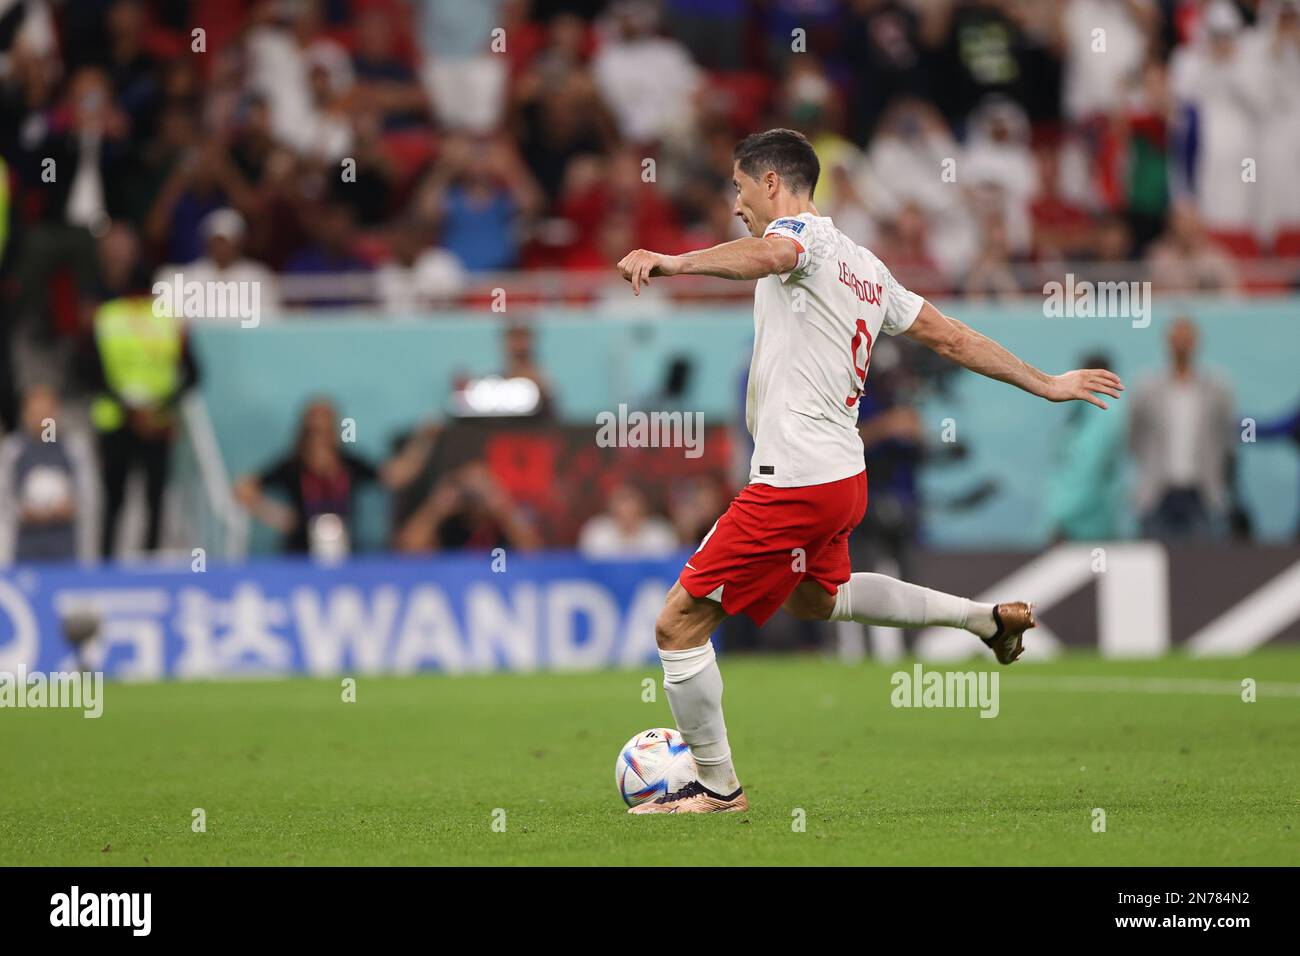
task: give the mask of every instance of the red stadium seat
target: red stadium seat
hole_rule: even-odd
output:
[[[51,278],[47,290],[50,325],[59,337],[74,337],[78,334],[80,321],[80,297],[74,277],[70,269],[60,268]]]
[[[1262,252],[1258,241],[1252,233],[1246,231],[1224,230],[1212,230],[1208,232],[1209,238],[1235,259],[1252,259],[1259,258]]]
[[[353,253],[373,266],[381,265],[391,259],[391,250],[387,235],[381,231],[359,233],[352,248]]]
[[[190,24],[192,28],[201,27],[205,30],[207,55],[198,57],[200,74],[206,76],[211,69],[215,58],[211,56],[239,37],[249,5],[248,0],[195,0],[191,8]],[[190,36],[186,35],[185,50],[189,47]]]
[[[748,131],[757,128],[771,98],[772,82],[766,74],[755,72],[715,72],[710,74],[708,85],[708,96],[719,101],[720,108],[735,128]]]
[[[1277,258],[1300,258],[1300,228],[1290,228],[1280,231],[1274,242],[1273,253]]]
[[[383,152],[396,169],[399,188],[408,183],[424,169],[437,153],[438,144],[436,135],[430,131],[419,129],[391,131],[384,135],[382,143]]]

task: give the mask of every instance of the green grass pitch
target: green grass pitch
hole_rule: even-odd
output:
[[[96,721],[73,711],[0,710],[0,865],[770,864],[1217,865],[1300,864],[1300,652],[1277,649],[1236,660],[1115,662],[1082,655],[1001,670],[1000,715],[983,720],[975,710],[893,708],[889,675],[912,665],[848,665],[809,657],[723,660],[728,723],[736,761],[751,801],[751,812],[704,817],[628,817],[614,788],[613,769],[619,746],[639,729],[672,724],[657,668],[595,673],[358,679],[356,703],[342,703],[339,679],[105,686],[105,715]],[[1259,681],[1258,701],[1246,704],[1235,688],[1245,676]],[[193,809],[206,813],[206,832],[192,832]],[[658,701],[642,702],[644,679],[651,679]],[[1105,832],[1094,832],[1094,807],[1105,811]]]

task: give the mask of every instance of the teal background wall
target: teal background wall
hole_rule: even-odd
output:
[[[357,425],[357,449],[374,460],[386,456],[394,437],[420,420],[440,417],[454,376],[499,371],[504,316],[454,312],[431,319],[400,321],[354,316],[266,321],[259,328],[213,327],[195,329],[193,342],[204,371],[202,388],[227,465],[233,475],[264,466],[288,448],[303,403],[313,395],[328,394]],[[1240,415],[1268,420],[1300,404],[1300,298],[1261,300],[1159,300],[1149,327],[1135,329],[1129,319],[1045,318],[1037,300],[1014,304],[936,303],[1049,372],[1071,368],[1085,351],[1104,350],[1116,358],[1117,371],[1131,386],[1164,364],[1164,331],[1171,316],[1187,313],[1201,326],[1201,363],[1219,371],[1233,386]],[[752,339],[752,314],[748,308],[679,309],[650,320],[609,313],[535,312],[537,356],[550,375],[562,417],[583,423],[624,401],[635,406],[658,391],[673,355],[690,354],[696,367],[685,407],[705,413],[706,421],[740,421],[740,383]],[[975,375],[960,375],[950,399],[927,401],[920,411],[937,442],[943,420],[951,417],[973,454],[958,464],[925,470],[925,492],[944,497],[995,474],[1001,491],[977,510],[927,521],[927,539],[936,545],[957,547],[1034,546],[1043,543],[1042,493],[1065,410]],[[1300,457],[1288,443],[1243,444],[1240,462],[1243,490],[1262,537],[1287,538],[1296,526],[1300,492]],[[363,543],[375,546],[383,539],[383,500],[376,494],[363,503]],[[261,532],[253,540],[257,551],[271,548],[271,537]],[[1123,415],[1122,399],[1112,411]]]

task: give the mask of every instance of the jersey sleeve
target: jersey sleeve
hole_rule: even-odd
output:
[[[881,263],[880,270],[883,277],[884,293],[883,309],[884,313],[882,331],[890,335],[896,335],[906,332],[916,319],[924,303],[924,298],[908,290],[897,281],[889,270]]]
[[[814,261],[809,240],[809,222],[796,218],[781,218],[773,221],[764,232],[763,238],[776,237],[790,240],[798,251],[798,258],[794,267],[790,270],[778,275],[783,283],[793,278],[803,278],[810,274],[814,267]]]

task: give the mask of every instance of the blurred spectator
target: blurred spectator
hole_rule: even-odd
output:
[[[1236,6],[1228,0],[1211,0],[1205,10],[1201,38],[1187,47],[1176,50],[1172,58],[1170,79],[1172,94],[1186,113],[1184,137],[1194,142],[1194,154],[1184,157],[1184,167],[1192,170],[1184,188],[1194,195],[1201,219],[1210,231],[1250,232],[1256,224],[1258,185],[1244,177],[1243,157],[1259,157],[1261,123],[1265,120],[1265,94],[1259,62],[1250,57],[1242,39],[1242,18]]]
[[[86,437],[63,418],[57,393],[47,385],[30,387],[23,399],[21,427],[0,442],[0,555],[14,562],[90,560],[94,553],[92,519],[97,499],[92,454]]]
[[[1289,440],[1300,453],[1300,403],[1290,413],[1272,421],[1259,424],[1256,431],[1257,440]],[[1300,540],[1300,512],[1298,512],[1297,525],[1295,533],[1296,537]]]
[[[978,247],[978,231],[954,168],[960,148],[943,118],[932,105],[915,99],[901,99],[890,107],[882,119],[868,153],[866,172],[875,188],[866,190],[872,197],[873,206],[884,219],[894,216],[903,205],[911,202],[924,212],[933,256],[947,276],[960,276],[970,266]],[[943,175],[950,168],[954,176]]]
[[[445,141],[440,161],[422,185],[418,208],[422,215],[440,222],[444,245],[470,272],[505,270],[518,264],[522,221],[538,212],[543,204],[542,195],[511,144],[500,138],[476,142],[463,137],[452,137]]]
[[[473,133],[486,133],[497,127],[504,107],[508,76],[506,57],[492,48],[494,30],[506,30],[505,37],[511,36],[503,17],[509,5],[503,0],[424,0],[416,6],[419,17],[418,35],[426,59],[423,76],[424,83],[440,124],[448,129]]]
[[[617,249],[609,240],[612,231],[621,242],[643,242],[650,248],[684,251],[682,235],[671,203],[660,189],[642,179],[642,161],[631,150],[623,149],[606,158],[587,156],[576,158],[569,166],[564,189],[555,211],[568,225],[563,264],[570,269],[606,269],[618,261],[631,246],[624,245],[622,253],[615,255]]]
[[[703,67],[714,70],[734,71],[744,66],[744,50],[745,32],[743,28],[750,12],[747,0],[666,0],[667,13],[665,20],[676,39],[682,42],[689,51],[692,58]]]
[[[395,547],[404,552],[426,552],[440,550],[484,550],[503,548],[523,551],[534,550],[542,546],[542,539],[529,519],[496,480],[485,462],[476,460],[465,464],[437,482],[426,499],[397,531],[394,537]]]
[[[786,117],[782,124],[803,132],[812,144],[819,158],[821,171],[813,196],[814,204],[823,214],[838,219],[845,210],[852,217],[855,201],[861,203],[850,174],[862,165],[862,152],[854,143],[841,134],[843,107],[842,97],[824,68],[815,58],[799,56],[790,63],[780,95]],[[842,230],[845,224],[837,222]]]
[[[1258,233],[1264,241],[1271,242],[1283,231],[1300,231],[1300,191],[1294,187],[1300,179],[1300,0],[1265,0],[1260,6],[1259,24],[1251,41],[1249,57],[1257,59],[1265,75],[1263,108],[1267,121],[1263,124],[1258,173]]]
[[[180,318],[171,315],[171,309],[154,309],[154,298],[129,289],[101,304],[93,316],[94,348],[88,355],[88,377],[99,393],[91,408],[92,421],[98,434],[100,464],[104,487],[104,515],[100,548],[103,558],[112,558],[129,475],[137,469],[144,471],[147,519],[145,549],[156,551],[161,538],[162,503],[176,430],[177,405],[185,392],[197,382],[198,370],[190,352]]]
[[[985,101],[971,117],[969,142],[965,152],[961,180],[973,189],[977,208],[982,215],[995,215],[1001,219],[1006,245],[1013,255],[1024,255],[1030,250],[1032,238],[1030,208],[1032,199],[1038,191],[1037,168],[1029,146],[1029,125],[1022,109],[1006,98],[996,97]]]
[[[308,219],[307,227],[312,240],[290,258],[283,269],[288,276],[314,276],[322,289],[333,290],[313,299],[313,304],[319,307],[343,307],[365,301],[365,289],[346,282],[348,275],[371,272],[371,265],[355,253],[356,238],[354,214],[349,206],[339,203],[329,203]],[[340,280],[330,281],[332,276],[342,276]]]
[[[927,222],[924,212],[916,202],[908,202],[900,209],[895,217],[885,222],[878,242],[874,248],[881,260],[888,263],[890,271],[904,286],[920,295],[933,294],[944,289],[946,284],[931,251]]]
[[[1003,220],[996,215],[986,216],[979,254],[962,283],[962,293],[973,298],[1006,299],[1016,297],[1020,292],[1020,284],[1012,267],[1011,254]]]
[[[917,5],[899,0],[858,0],[852,5],[850,33],[861,52],[854,63],[855,138],[860,142],[870,141],[879,120],[891,102],[902,95],[930,98],[930,80],[922,29],[922,13]],[[931,16],[938,4],[930,4]]]
[[[872,248],[876,246],[880,233],[868,203],[859,191],[859,183],[854,177],[853,170],[838,165],[823,173],[830,181],[834,202],[824,207],[818,207],[821,212],[833,220],[837,228],[860,245]],[[924,221],[922,216],[921,224],[923,229]]]
[[[671,524],[663,518],[650,514],[647,500],[640,490],[629,484],[620,484],[611,490],[607,498],[605,511],[589,519],[583,526],[578,537],[577,548],[585,557],[599,559],[667,556],[678,550],[679,544]]]
[[[599,91],[612,111],[621,133],[632,145],[651,144],[689,131],[694,116],[693,101],[703,77],[685,47],[675,40],[658,35],[658,12],[654,4],[645,0],[617,0],[610,8],[608,20],[602,26],[602,41],[592,66]]]
[[[1053,37],[1037,35],[1031,27],[1037,27],[1026,14],[1026,6],[1011,0],[957,0],[933,5],[940,24],[932,28],[943,38],[938,50],[939,80],[934,89],[949,120],[955,124],[968,115],[976,104],[992,93],[999,93],[1030,106],[1052,101],[1051,87],[1059,87],[1059,77],[1049,73],[1054,60],[1047,48]],[[1059,112],[1059,103],[1052,103],[1053,112]]]
[[[1064,428],[1057,440],[1052,471],[1049,477],[1046,496],[1048,534],[1055,540],[1109,540],[1119,535],[1124,503],[1121,482],[1125,450],[1124,418],[1113,409],[1105,411],[1083,403],[1078,403],[1069,410]],[[1111,358],[1103,353],[1082,357],[1079,367],[1114,369]]]
[[[879,342],[872,356],[871,385],[859,398],[858,430],[864,446],[864,462],[871,485],[872,502],[863,521],[853,533],[851,547],[855,556],[861,556],[865,567],[876,567],[885,559],[901,570],[909,567],[909,551],[919,537],[921,526],[920,467],[924,457],[924,431],[919,414],[906,400],[912,377],[902,360],[901,350],[894,342]]]
[[[600,97],[590,71],[584,67],[586,25],[573,14],[560,14],[553,19],[547,31],[546,45],[516,85],[513,125],[524,161],[549,202],[554,202],[561,192],[570,163],[578,157],[607,154],[618,138],[613,120]]]
[[[732,496],[729,489],[716,477],[701,476],[690,479],[674,490],[669,507],[670,518],[682,545],[696,547],[711,530],[719,517],[726,509]]]
[[[354,221],[364,227],[377,227],[390,222],[394,195],[399,174],[384,147],[380,115],[376,112],[359,112],[350,116],[351,130],[356,137],[347,157],[351,162],[346,179],[329,172],[330,189],[328,194],[332,200],[347,206],[352,210]]]
[[[1120,148],[1116,150],[1118,162],[1126,164],[1124,196],[1128,220],[1139,252],[1144,250],[1161,232],[1169,211],[1169,120],[1172,110],[1168,87],[1168,72],[1165,64],[1153,58],[1142,68],[1141,81],[1130,93],[1122,119],[1117,128]]]
[[[1035,181],[1037,188],[1029,207],[1033,233],[1032,245],[1035,258],[1049,262],[1075,258],[1093,249],[1092,218],[1084,207],[1063,191],[1061,180],[1060,157],[1056,144],[1042,143],[1033,150],[1036,167]]]
[[[127,120],[119,110],[104,72],[88,67],[73,75],[59,110],[33,115],[24,136],[31,143],[25,157],[27,181],[40,184],[41,217],[27,233],[19,274],[23,277],[19,313],[29,318],[46,316],[48,285],[58,268],[69,267],[83,296],[89,294],[94,283],[95,239],[105,233],[115,206],[114,191],[110,186],[122,164],[126,148]]]
[[[1132,77],[1137,75],[1144,61],[1158,25],[1160,12],[1156,0],[1066,0],[1062,14],[1062,38],[1064,46],[1063,112],[1069,120],[1080,123],[1095,119],[1107,119],[1116,113],[1122,103]],[[1105,47],[1097,50],[1099,32]]]
[[[454,300],[466,283],[465,270],[453,253],[428,243],[428,230],[421,221],[407,216],[390,230],[391,259],[378,268],[375,276],[378,289],[378,299],[385,312],[395,315],[407,315]]]
[[[1148,248],[1147,260],[1154,288],[1165,291],[1226,292],[1236,287],[1236,270],[1230,258],[1206,236],[1195,208],[1188,202],[1175,205],[1169,220],[1168,231]]]
[[[358,492],[365,483],[380,482],[392,489],[410,482],[422,464],[424,449],[411,442],[411,454],[402,453],[379,468],[343,447],[341,422],[334,406],[328,399],[313,399],[303,411],[295,443],[290,453],[259,473],[244,476],[236,483],[235,497],[254,517],[281,533],[283,550],[291,554],[312,552],[315,519],[341,522],[352,540],[351,524]],[[266,494],[268,489],[288,500]]]
[[[397,24],[391,12],[376,4],[360,9],[356,16],[356,48],[351,62],[356,81],[353,101],[381,117],[382,130],[407,128],[420,123],[428,109],[428,100],[413,66],[400,55],[396,32]]]
[[[1228,504],[1226,480],[1234,423],[1231,389],[1212,375],[1196,367],[1197,329],[1190,319],[1180,317],[1169,327],[1168,340],[1170,366],[1167,372],[1142,382],[1129,397],[1129,440],[1138,468],[1135,502],[1144,536],[1169,540],[1204,537],[1218,532]]]
[[[138,236],[130,226],[118,223],[112,226],[98,239],[92,264],[95,268],[93,292],[85,304],[87,315],[83,328],[92,329],[95,309],[106,300],[143,294],[152,286],[144,269],[142,245]]]
[[[236,282],[258,288],[258,304],[262,313],[275,314],[279,309],[278,284],[276,277],[267,267],[242,255],[246,229],[244,218],[232,208],[215,210],[203,220],[200,229],[205,239],[207,255],[188,264],[165,266],[155,275],[155,281],[171,285],[179,274],[185,284],[192,282],[208,284]],[[187,308],[185,320],[225,319],[233,316],[194,315]]]
[[[521,378],[530,380],[537,386],[540,397],[536,415],[543,417],[553,416],[555,412],[554,395],[548,379],[535,356],[534,345],[534,333],[531,325],[521,322],[515,322],[506,326],[503,335],[504,364],[501,374],[504,379]]]
[[[204,253],[206,242],[202,227],[210,213],[229,207],[248,212],[256,209],[255,195],[223,144],[217,141],[208,141],[190,149],[175,165],[149,212],[145,225],[146,237],[155,245],[163,249],[170,262],[181,264],[193,262]]]
[[[145,46],[149,15],[142,0],[114,0],[109,4],[105,20],[106,44],[98,53],[98,65],[104,69],[112,86],[116,91],[120,107],[130,121],[132,134],[142,139],[152,135],[156,118],[156,110],[161,99],[160,64]]]
[[[268,103],[271,127],[277,139],[299,152],[328,160],[345,154],[349,136],[340,117],[333,112],[335,96],[352,85],[351,61],[345,48],[325,35],[319,0],[299,0],[295,2],[257,4],[252,11],[252,25],[246,36],[247,86]]]

